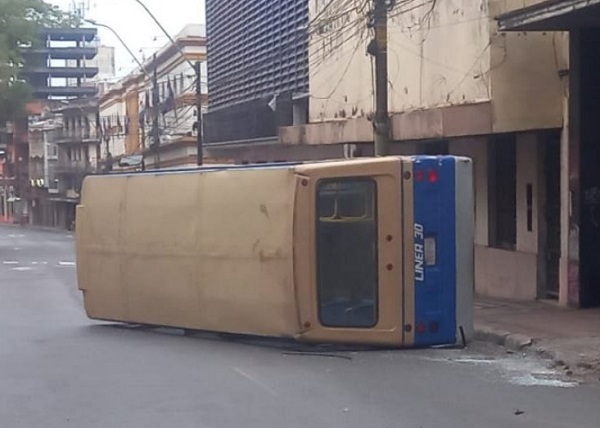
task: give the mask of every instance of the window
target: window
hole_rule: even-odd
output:
[[[375,327],[378,320],[378,273],[377,206],[377,187],[374,179],[356,179],[320,181],[317,192],[317,279],[319,314],[321,324],[326,327],[365,328]]]
[[[48,144],[48,158],[50,159],[54,159],[54,160],[58,159],[58,146],[55,144]]]
[[[516,246],[516,146],[515,134],[492,137],[489,151],[488,174],[489,222],[489,245],[493,247],[514,250]]]

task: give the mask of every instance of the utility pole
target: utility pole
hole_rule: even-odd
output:
[[[157,71],[157,57],[155,53],[153,60],[154,65],[152,81],[153,82],[152,99],[152,113],[153,117],[152,128],[152,140],[153,138],[152,146],[156,154],[156,158],[155,169],[160,169],[160,143],[159,120],[159,91]]]
[[[375,37],[369,46],[369,52],[375,59],[376,91],[375,90],[376,108],[374,126],[374,150],[376,156],[385,156],[389,155],[390,136],[390,121],[388,109],[388,57],[387,53],[388,43],[388,30],[387,26],[388,16],[388,9],[387,0],[375,0],[373,12],[373,24],[375,32]]]
[[[168,32],[156,17],[144,3],[142,0],[133,0],[138,3],[153,20],[169,40],[172,45],[176,48],[191,68],[195,70],[197,81],[197,97],[196,104],[198,108],[198,119],[197,126],[198,128],[197,145],[198,152],[197,157],[197,165],[203,165],[203,154],[202,133],[201,106],[202,102],[201,97],[201,74],[200,63],[193,64],[186,55],[178,42],[174,40],[172,36]]]
[[[195,61],[196,87],[196,93],[197,101],[196,99],[197,119],[197,165],[202,167],[203,163],[203,138],[202,107],[202,87],[201,80],[202,74],[200,61]]]

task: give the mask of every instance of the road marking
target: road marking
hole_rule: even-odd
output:
[[[58,262],[59,266],[76,266],[76,263],[74,262],[66,262],[62,261],[64,262]]]
[[[30,267],[29,267],[18,267],[10,269],[13,271],[17,271],[21,272],[30,271],[34,269]]]
[[[15,234],[11,234],[7,236],[10,238],[24,238],[25,236],[26,235]]]
[[[4,261],[3,264],[6,265],[17,265],[20,263],[17,261]]]
[[[278,396],[279,394],[274,390],[270,387],[242,370],[238,368],[233,368],[234,371],[243,377],[247,379],[256,385],[260,387],[274,396]]]

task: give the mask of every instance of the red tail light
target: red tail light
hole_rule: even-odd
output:
[[[430,183],[434,184],[438,182],[439,178],[439,174],[437,170],[430,170],[429,173],[428,179]]]

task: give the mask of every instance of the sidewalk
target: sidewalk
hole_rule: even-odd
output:
[[[513,351],[530,350],[553,360],[556,366],[562,366],[568,374],[594,375],[597,379],[600,375],[600,309],[580,310],[561,308],[552,303],[540,302],[516,302],[483,298],[477,298],[475,305],[475,322],[476,338],[500,344]]]

